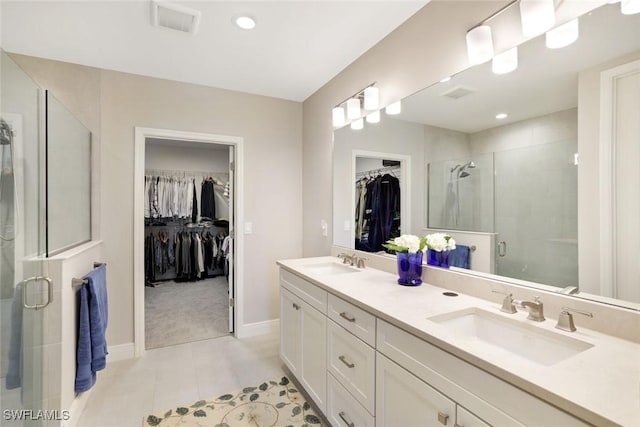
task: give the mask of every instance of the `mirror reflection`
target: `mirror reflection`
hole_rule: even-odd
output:
[[[627,254],[639,252],[632,242],[640,241],[640,227],[635,225],[640,214],[639,194],[621,188],[640,177],[629,164],[640,164],[640,151],[628,147],[639,147],[640,132],[634,126],[640,110],[637,88],[640,77],[640,15],[622,15],[616,5],[605,5],[579,18],[580,36],[576,42],[559,50],[546,47],[544,35],[518,46],[519,67],[509,74],[493,74],[490,62],[476,66],[404,99],[400,116],[383,115],[380,123],[367,125],[359,131],[344,127],[334,132],[334,245],[356,248],[355,234],[347,232],[355,226],[355,171],[352,160],[354,150],[369,150],[405,156],[412,169],[400,186],[411,197],[410,219],[401,222],[400,232],[423,235],[429,232],[447,230],[459,244],[472,247],[470,269],[503,277],[533,286],[554,286],[560,291],[573,292],[578,285],[582,297],[598,296],[640,303],[637,270]],[[616,101],[615,107],[604,105],[610,97]]]

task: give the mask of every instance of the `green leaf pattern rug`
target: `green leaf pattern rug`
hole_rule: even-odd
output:
[[[236,392],[222,395],[211,399],[201,400],[187,406],[181,406],[167,411],[163,414],[150,415],[144,418],[143,427],[245,427],[326,427],[326,425],[288,378],[284,377],[279,381],[271,381],[265,382],[255,387],[248,387]]]

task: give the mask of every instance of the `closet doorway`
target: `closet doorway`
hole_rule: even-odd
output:
[[[236,270],[237,259],[234,242],[236,211],[235,185],[236,145],[217,138],[203,141],[198,138],[180,138],[174,133],[163,135],[160,131],[136,136],[136,177],[140,178],[140,168],[144,178],[136,180],[142,199],[136,198],[136,253],[136,356],[145,350],[224,336],[235,333]]]

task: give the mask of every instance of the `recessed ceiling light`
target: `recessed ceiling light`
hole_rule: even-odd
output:
[[[500,113],[496,115],[495,118],[500,120],[503,119],[507,118],[508,116],[508,114],[504,113]]]
[[[249,16],[243,15],[234,18],[234,21],[235,25],[242,29],[246,30],[250,30],[254,28],[255,28],[256,24],[255,20]]]
[[[440,83],[445,83],[451,80],[451,79],[450,75],[449,77],[446,77],[441,80],[440,79]]]

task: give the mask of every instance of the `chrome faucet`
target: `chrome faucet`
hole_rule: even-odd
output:
[[[514,303],[522,308],[527,309],[529,313],[527,319],[539,322],[546,320],[544,316],[543,309],[543,304],[538,296],[536,296],[533,301],[514,301]]]
[[[365,266],[365,260],[367,260],[367,258],[357,256],[355,253],[351,255],[349,255],[345,253],[341,253],[337,255],[337,257],[343,259],[343,264],[348,264],[351,266],[355,266],[358,268],[364,268]]]

